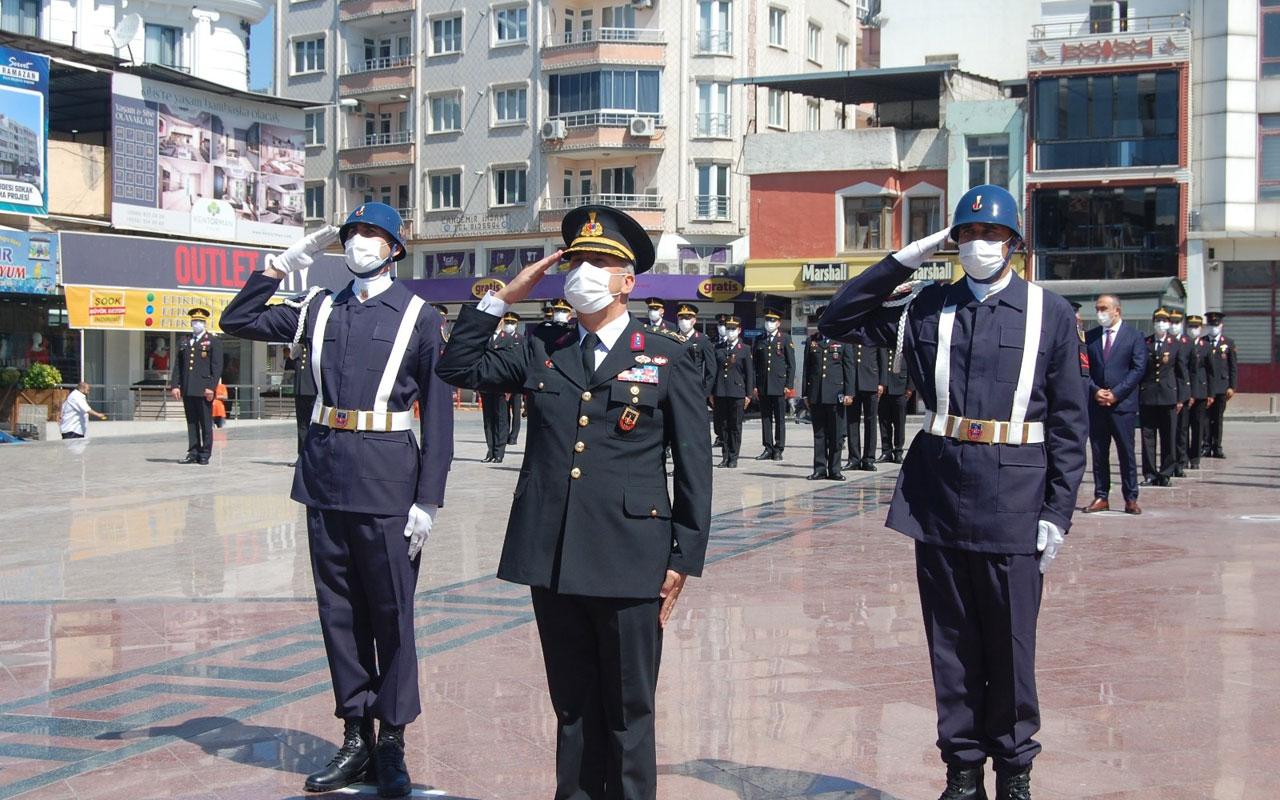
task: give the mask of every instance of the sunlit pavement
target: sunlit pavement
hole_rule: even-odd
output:
[[[186,445],[181,432],[0,445],[0,798],[285,798],[300,795],[304,775],[324,764],[340,737],[316,618],[301,508],[288,499],[294,441],[289,423],[237,425],[218,432],[211,466],[177,465]],[[760,422],[748,422],[739,470],[715,469],[714,527],[705,578],[690,581],[667,633],[659,692],[659,790],[662,798],[935,800],[941,788],[932,699],[909,540],[882,527],[897,468],[848,473],[848,483],[810,482],[811,435],[807,425],[791,425],[785,462],[757,461]],[[1209,459],[1170,489],[1142,490],[1143,515],[1080,515],[1045,585],[1039,666],[1044,752],[1033,769],[1035,798],[1276,798],[1280,790],[1280,423],[1230,423],[1224,460]],[[461,412],[449,496],[425,551],[416,604],[424,714],[406,733],[416,797],[551,799],[554,731],[527,591],[493,578],[524,442],[510,448],[504,465],[487,465],[477,412]],[[1087,477],[1078,506],[1093,498]]]

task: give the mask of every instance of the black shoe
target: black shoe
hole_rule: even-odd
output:
[[[202,465],[209,465],[209,458],[202,456],[197,459],[197,464]]]
[[[773,459],[774,454],[772,450],[767,447],[762,453],[755,458],[755,460],[769,460]]]
[[[859,470],[861,467],[861,461],[853,460],[852,459],[843,464],[843,469],[848,470]]]
[[[1198,461],[1192,461],[1188,464],[1187,469],[1196,470],[1200,469],[1200,465]]]
[[[507,445],[516,445],[519,441],[515,438],[511,438],[507,440]]]
[[[996,785],[996,800],[1031,800],[1030,785],[1030,779],[1029,774],[1032,767],[1028,766],[1025,770],[1014,774],[1004,775],[997,772]]]
[[[899,464],[903,463],[903,455],[901,451],[895,451],[893,458],[893,463]]]
[[[492,459],[493,464],[494,463],[502,463],[505,457],[501,456],[497,456]]]
[[[867,471],[874,472],[878,470],[875,464],[869,457],[861,462],[861,468],[863,471]]]
[[[1157,486],[1159,485],[1157,477],[1144,477],[1139,483],[1140,486]]]
[[[827,478],[827,471],[822,469],[818,469],[811,473],[806,479],[809,480],[821,480]]]
[[[893,463],[893,457],[891,453],[886,452],[881,455],[876,461],[875,463]]]
[[[982,765],[972,766],[951,765],[947,765],[946,790],[940,795],[939,800],[988,800],[984,783],[984,771]]]
[[[829,480],[840,481],[845,481],[846,477],[838,470],[834,470],[829,472],[827,476]]]
[[[381,723],[374,754],[375,767],[379,797],[387,798],[408,796],[411,790],[411,782],[404,760],[404,726],[392,726]]]
[[[344,724],[344,739],[343,744],[324,769],[307,776],[304,786],[306,792],[327,792],[337,790],[364,779],[369,766],[372,751],[373,727],[371,720],[357,719],[345,719]]]
[[[482,463],[488,463],[494,461],[494,455],[487,455],[482,459]]]
[[[714,466],[723,468],[729,466],[729,460],[727,457],[723,457],[721,461]]]
[[[775,449],[771,457],[771,460],[776,461],[782,461],[783,459],[782,451],[778,449]]]
[[[1213,450],[1211,457],[1218,459],[1225,459],[1226,457],[1223,450],[1221,448]]]
[[[1183,467],[1179,466],[1174,469],[1173,473],[1173,477],[1180,478],[1187,477]]]
[[[1158,476],[1155,480],[1155,485],[1159,487],[1172,487],[1172,482],[1169,476]]]
[[[188,454],[183,458],[176,463],[183,464],[191,464],[198,463],[198,457],[192,454]]]
[[[723,445],[722,439],[720,437],[716,437],[712,444],[712,448],[722,447]]]

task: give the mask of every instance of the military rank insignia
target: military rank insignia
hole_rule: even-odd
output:
[[[633,335],[630,341],[630,349],[633,351],[640,351],[644,349],[645,343],[644,333],[637,331]]]
[[[629,406],[623,411],[618,424],[620,429],[629,432],[635,428],[639,418],[638,410],[634,406]]]
[[[603,225],[596,221],[596,212],[589,212],[588,216],[589,218],[587,222],[583,224],[579,235],[586,237],[599,237],[603,235]]]

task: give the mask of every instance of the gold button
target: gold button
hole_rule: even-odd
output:
[[[640,391],[638,386],[634,385],[630,387],[630,393],[633,395],[638,395]]]
[[[540,390],[544,389],[545,383],[540,381],[537,388]]]
[[[657,517],[657,512],[656,508],[651,508],[650,517]]]
[[[581,396],[581,399],[585,402],[589,402],[592,398],[592,393],[589,391],[584,391]]]
[[[585,447],[585,443],[581,441],[577,441],[574,447],[574,451],[577,453],[580,453],[584,451]]]
[[[581,476],[581,471],[578,467],[574,467],[570,473],[572,478],[576,479]]]
[[[589,422],[589,418],[585,415],[579,417],[578,423],[580,427],[586,427]]]

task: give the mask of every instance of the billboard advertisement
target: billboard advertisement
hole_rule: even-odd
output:
[[[0,212],[43,216],[47,215],[48,201],[47,160],[49,59],[45,56],[0,46]]]
[[[293,108],[210,93],[118,73],[112,78],[112,110],[111,217],[115,227],[252,244],[288,246],[303,235],[304,201],[304,145],[303,112]]]
[[[56,275],[58,260],[58,242],[56,234],[0,230],[0,292],[52,295],[56,293]]]

